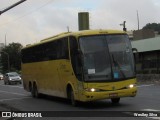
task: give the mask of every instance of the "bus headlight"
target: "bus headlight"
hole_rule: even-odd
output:
[[[93,88],[90,89],[91,92],[95,92],[95,89]]]
[[[86,89],[87,92],[95,92],[99,91],[99,89],[91,88]]]
[[[136,84],[131,84],[127,87],[130,88],[132,88],[136,86]]]

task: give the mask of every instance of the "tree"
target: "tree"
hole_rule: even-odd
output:
[[[22,45],[19,43],[12,43],[2,49],[1,56],[2,68],[3,72],[12,71],[20,71],[21,69],[21,53]],[[8,59],[9,57],[9,61]]]
[[[146,24],[143,28],[144,29],[151,29],[158,32],[160,35],[160,23],[150,23]]]

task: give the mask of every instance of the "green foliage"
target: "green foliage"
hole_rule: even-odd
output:
[[[21,69],[21,53],[22,45],[19,43],[12,43],[10,44],[4,48],[2,50],[1,54],[1,58],[2,68],[3,72],[14,71],[20,71]],[[8,57],[9,55],[9,59],[8,61]]]
[[[151,29],[155,31],[158,31],[160,34],[160,23],[150,23],[146,24],[143,28],[144,29]]]

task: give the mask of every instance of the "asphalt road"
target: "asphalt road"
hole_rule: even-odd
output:
[[[47,96],[43,98],[39,99],[32,98],[30,94],[24,90],[22,85],[4,85],[3,81],[0,81],[0,111],[5,111],[9,110],[16,111],[34,111],[38,112],[48,111],[48,115],[53,113],[53,111],[57,112],[57,116],[53,118],[55,119],[59,120],[64,119],[70,120],[72,118],[70,117],[62,117],[60,116],[67,115],[65,116],[74,114],[73,115],[73,120],[77,119],[79,120],[83,119],[92,120],[102,120],[106,119],[105,115],[101,117],[99,117],[101,112],[103,113],[114,114],[109,117],[111,119],[126,120],[131,119],[129,120],[136,119],[143,119],[160,120],[160,117],[133,117],[133,115],[136,111],[140,114],[144,112],[145,110],[147,113],[151,113],[155,111],[157,112],[155,113],[160,113],[160,86],[158,85],[151,84],[145,85],[146,84],[140,85],[138,87],[138,93],[136,97],[122,98],[119,105],[112,105],[110,100],[105,100],[88,103],[82,103],[77,107],[72,107],[68,101],[64,99]],[[88,112],[89,116],[85,116],[84,112]],[[29,120],[31,119],[29,118],[24,118]],[[42,118],[42,119],[46,119],[48,120],[48,118]],[[121,118],[121,112],[122,114],[123,112],[122,116]],[[41,119],[39,118],[37,118],[37,120]],[[50,119],[53,119],[51,116]],[[126,115],[126,117],[122,117],[124,116]],[[90,116],[95,116],[93,117]]]

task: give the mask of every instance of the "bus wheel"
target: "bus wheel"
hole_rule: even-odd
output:
[[[71,90],[71,103],[73,106],[77,106],[77,101],[75,99],[73,90]]]
[[[71,102],[71,105],[76,106],[77,106],[77,101],[75,100],[74,93],[72,89],[70,89],[69,94],[69,96],[68,96]]]
[[[112,103],[114,104],[118,104],[120,100],[120,98],[111,98]]]
[[[39,98],[39,93],[38,92],[37,85],[35,83],[32,88],[31,95],[32,93],[32,97],[37,98]]]

